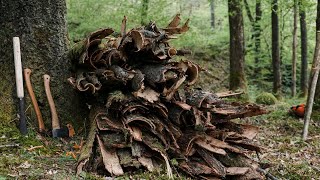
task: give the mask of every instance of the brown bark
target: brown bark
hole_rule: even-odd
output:
[[[77,109],[74,102],[74,93],[68,86],[66,82],[68,75],[69,62],[65,56],[67,48],[66,9],[66,4],[64,0],[43,1],[31,0],[28,1],[19,0],[15,1],[0,1],[0,10],[2,13],[0,17],[0,52],[1,56],[0,63],[0,77],[1,81],[0,86],[0,107],[1,111],[0,115],[0,119],[7,121],[14,118],[15,110],[14,75],[14,71],[12,49],[12,36],[19,36],[21,41],[22,63],[23,67],[32,69],[33,73],[32,78],[35,94],[37,97],[39,105],[48,126],[49,128],[50,114],[49,107],[47,102],[43,85],[42,75],[46,73],[50,74],[52,78],[52,93],[57,106],[58,113],[63,120],[75,120],[77,116]],[[29,98],[27,92],[25,97]],[[36,119],[34,116],[32,119]]]
[[[272,16],[271,14],[272,22],[272,58],[273,76],[273,93],[275,93],[278,97],[281,96],[281,77],[280,62],[281,64],[279,49],[279,31],[278,12],[278,0],[272,0]]]
[[[296,95],[296,67],[297,55],[296,57],[297,51],[297,0],[294,0],[294,11],[293,34],[292,51],[292,80],[291,95],[294,96]]]
[[[307,53],[308,55],[307,48],[307,31],[306,18],[306,14],[304,6],[302,3],[302,0],[300,0],[299,3],[299,10],[300,22],[301,40],[301,79],[300,84],[301,94],[304,98],[305,97],[307,96],[308,88],[308,64]]]
[[[246,81],[244,69],[245,56],[244,55],[244,34],[243,23],[242,6],[240,0],[228,0],[229,21],[230,43],[230,90],[234,90],[241,89],[246,90]]]

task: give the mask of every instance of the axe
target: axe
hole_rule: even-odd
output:
[[[50,76],[46,74],[44,76],[43,74],[44,82],[45,92],[47,97],[50,108],[52,119],[52,135],[54,138],[61,137],[73,137],[74,135],[74,130],[70,123],[65,127],[61,128],[60,125],[56,109],[52,96],[50,88]]]
[[[30,77],[32,72],[31,69],[27,68],[25,69],[24,70],[24,76],[27,88],[29,94],[35,111],[37,117],[39,129],[40,134],[41,133],[46,133],[45,126],[43,120],[42,115],[37,102],[36,97],[34,93],[33,88],[32,86]]]
[[[24,106],[25,108],[24,97],[23,83],[22,68],[21,57],[20,46],[20,42],[19,37],[13,37],[13,43],[14,61],[15,69],[16,85],[17,95],[19,99],[19,129],[21,133],[21,134],[25,135],[27,134],[26,115],[25,117]]]

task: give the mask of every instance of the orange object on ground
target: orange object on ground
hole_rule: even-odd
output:
[[[305,104],[299,104],[301,105],[293,106],[291,108],[292,112],[299,117],[304,117],[305,109]]]

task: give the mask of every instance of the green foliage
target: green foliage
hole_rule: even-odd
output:
[[[257,95],[256,102],[256,103],[260,104],[269,105],[274,105],[277,101],[276,97],[273,94],[265,92],[263,93],[261,93],[258,97]]]

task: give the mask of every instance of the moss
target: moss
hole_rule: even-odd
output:
[[[261,94],[256,97],[256,103],[261,104],[268,105],[272,105],[276,103],[277,101],[277,99],[273,94],[265,92]]]

